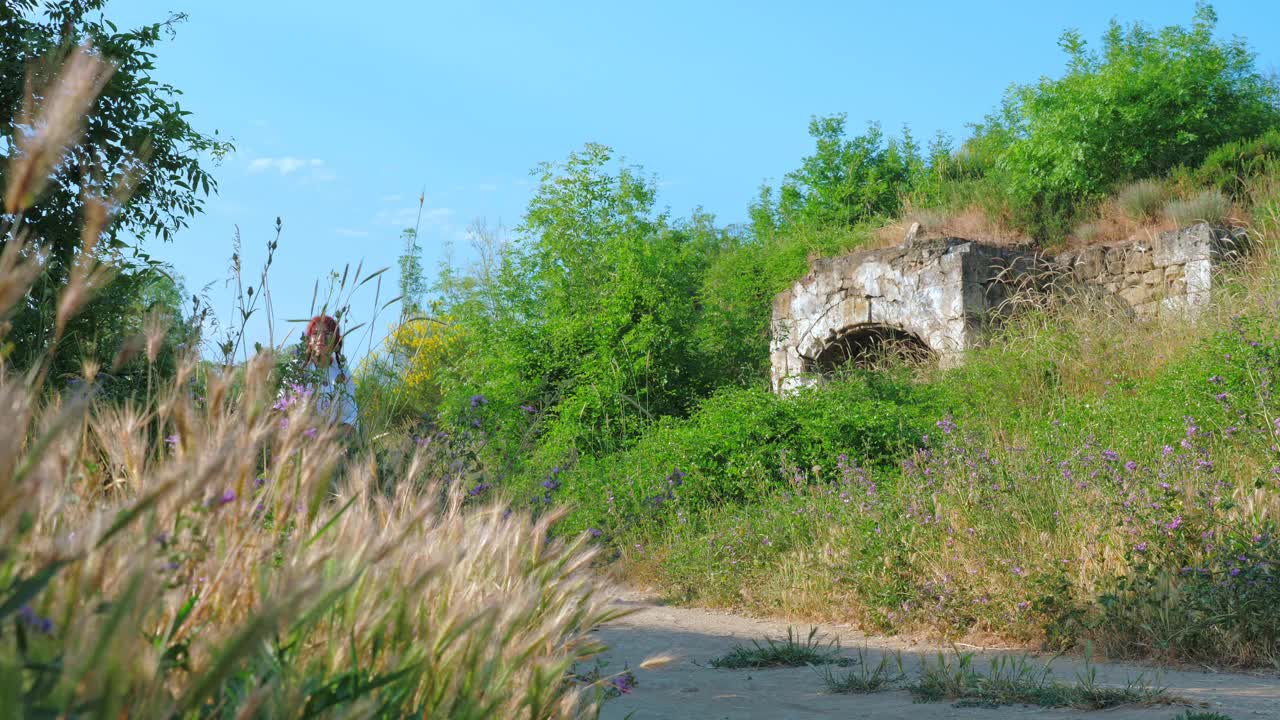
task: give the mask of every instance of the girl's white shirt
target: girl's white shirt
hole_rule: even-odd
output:
[[[354,428],[358,428],[358,412],[355,400],[355,387],[352,378],[340,367],[338,362],[331,362],[319,386],[315,390],[316,408],[322,415],[326,415],[332,422],[349,425]],[[308,369],[314,370],[314,364],[308,364]]]

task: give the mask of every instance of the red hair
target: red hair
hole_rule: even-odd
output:
[[[341,354],[343,339],[336,319],[327,315],[317,315],[310,320],[304,334],[304,340],[308,361],[312,354],[309,342],[310,338],[319,330],[325,334],[333,337],[332,353],[341,361]]]

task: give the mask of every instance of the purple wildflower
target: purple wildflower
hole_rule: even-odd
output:
[[[37,632],[46,635],[52,634],[53,630],[53,624],[51,620],[42,616],[37,613],[28,605],[23,604],[17,615],[19,622],[33,629]]]
[[[1126,462],[1124,466],[1127,471],[1131,473],[1136,471],[1137,467],[1137,463],[1133,460]]]
[[[174,435],[167,436],[164,440],[165,443],[171,447],[176,446],[180,441],[180,436],[176,434],[172,434]]]
[[[303,435],[308,438],[315,438],[318,432],[318,428],[312,427],[304,431]]]
[[[598,538],[602,535],[602,531],[596,528],[591,528],[587,530],[589,536],[593,538]]]
[[[1135,545],[1135,551],[1142,553],[1146,552],[1148,548],[1148,544],[1144,541],[1139,543]]]
[[[629,694],[634,688],[636,684],[634,676],[631,673],[627,672],[615,677],[610,680],[610,684],[621,694]]]
[[[469,400],[471,408],[475,409],[488,403],[487,399],[482,394],[476,394],[471,396]]]

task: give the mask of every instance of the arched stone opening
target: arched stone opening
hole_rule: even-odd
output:
[[[911,362],[927,362],[935,359],[935,352],[915,334],[892,326],[876,324],[866,324],[844,328],[828,337],[821,350],[815,356],[803,358],[803,372],[817,375],[828,376],[845,367],[869,368],[885,360],[895,360]]]

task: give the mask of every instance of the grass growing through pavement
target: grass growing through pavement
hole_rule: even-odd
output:
[[[829,668],[823,668],[819,674],[828,692],[843,694],[866,694],[891,689],[906,678],[900,653],[882,656],[879,662],[873,667],[868,663],[866,651],[859,650],[857,659],[852,662],[853,668],[842,676],[835,673]]]
[[[763,644],[753,640],[751,647],[736,645],[726,655],[710,660],[710,666],[721,669],[752,669],[836,664],[841,665],[848,663],[848,659],[840,656],[838,642],[823,643],[817,636],[817,628],[813,627],[803,641],[790,627],[785,641],[766,638]]]
[[[1027,657],[997,657],[991,660],[989,671],[983,672],[974,667],[974,653],[959,653],[952,659],[940,653],[936,662],[923,662],[917,682],[907,688],[918,702],[953,700],[958,706],[993,707],[1008,705],[1034,705],[1044,707],[1069,707],[1081,710],[1099,710],[1125,705],[1150,705],[1171,703],[1176,701],[1165,689],[1148,684],[1143,676],[1127,682],[1123,687],[1108,687],[1097,684],[1096,669],[1089,665],[1077,675],[1075,683],[1061,683],[1050,679],[1051,663],[1038,666]]]
[[[1231,717],[1221,713],[1213,712],[1202,712],[1189,710],[1172,718],[1171,720],[1233,720]]]
[[[736,645],[728,654],[710,661],[712,667],[723,669],[752,669],[806,666],[853,666],[847,673],[839,674],[826,667],[817,670],[828,692],[846,694],[865,694],[900,688],[908,690],[917,702],[954,701],[957,706],[994,708],[1009,705],[1029,705],[1053,708],[1067,707],[1080,710],[1101,710],[1126,705],[1157,705],[1179,702],[1165,688],[1149,684],[1143,674],[1118,687],[1099,685],[1096,668],[1087,660],[1071,684],[1051,680],[1052,660],[1038,665],[1028,656],[995,656],[985,671],[975,667],[975,653],[956,651],[953,657],[939,652],[935,661],[922,661],[916,682],[905,685],[906,675],[901,653],[886,654],[872,666],[865,650],[859,650],[856,658],[840,657],[838,642],[822,643],[815,626],[804,640],[789,627],[785,642],[766,638],[763,643],[752,641],[752,646]],[[1189,713],[1174,720],[1222,720],[1223,715]]]

